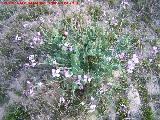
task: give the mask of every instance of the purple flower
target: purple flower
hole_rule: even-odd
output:
[[[65,38],[66,37],[68,36],[68,32],[66,30],[64,33]]]
[[[35,59],[35,55],[30,55],[28,58],[30,62],[32,67],[34,67],[38,64],[37,63]]]
[[[155,54],[158,53],[158,48],[155,46],[153,46],[153,49]]]
[[[81,84],[81,75],[78,75],[75,81],[76,84]]]
[[[83,85],[81,84],[79,84],[79,89],[82,90],[83,89]]]
[[[111,25],[115,25],[114,26],[118,25],[118,21],[113,17],[111,21]]]
[[[134,65],[134,62],[132,60],[128,60],[128,65],[130,66]]]
[[[67,78],[72,76],[74,74],[70,72],[69,69],[65,68],[63,72],[65,77],[67,77]]]
[[[135,68],[135,63],[132,62],[132,64],[128,64],[128,68],[132,70]]]
[[[27,24],[23,24],[23,27],[25,28],[30,25],[26,23]]]
[[[40,81],[37,85],[40,87],[44,86],[43,85],[42,81],[41,83]]]
[[[40,32],[37,32],[37,34],[34,38],[33,36],[32,42],[31,41],[30,46],[31,44],[32,43],[32,46],[34,42],[34,44],[40,43],[38,44],[43,44],[43,40],[42,40]]]
[[[34,48],[32,41],[31,43],[30,41],[30,47],[33,48]]]
[[[82,78],[81,75],[78,75],[75,82],[79,87],[79,89],[83,89],[83,84],[81,82]]]
[[[128,0],[123,0],[121,3],[122,6],[125,10],[127,6],[129,6]]]
[[[125,53],[121,52],[123,53],[118,54],[118,56],[120,60],[124,60],[125,56]]]
[[[78,80],[81,80],[82,78],[81,74],[80,76],[79,74],[77,77]]]
[[[92,104],[94,105],[90,105],[90,109],[89,112],[94,112],[96,108],[96,105]]]
[[[91,97],[91,101],[94,101],[95,99],[92,95]]]
[[[70,51],[70,52],[74,50],[71,44],[69,43],[65,43],[63,47],[64,50],[66,51]]]
[[[28,58],[29,60],[34,62],[35,61],[34,58],[35,56],[34,55],[30,55]]]
[[[27,81],[27,84],[31,84],[31,82],[29,81]]]
[[[31,96],[31,97],[35,94],[34,91],[33,87],[28,88],[27,90],[23,91],[23,94],[27,96]]]
[[[30,64],[32,65],[30,66],[35,67],[37,64],[37,62],[34,62]]]
[[[127,71],[129,72],[127,73],[132,73],[134,68],[135,68],[135,63],[131,60],[128,61],[128,66],[126,67],[128,67]]]
[[[52,63],[54,68],[56,65],[57,67],[57,63],[58,64],[56,60],[55,59]]]
[[[39,43],[42,44],[43,42],[41,41],[43,40],[38,37],[40,36],[37,36],[33,38],[33,43],[35,44]]]
[[[139,63],[139,60],[137,55],[135,54],[133,54],[132,62],[133,61],[135,63]]]
[[[65,101],[64,97],[60,97],[59,102],[60,104],[64,104],[65,102]]]
[[[127,69],[128,74],[129,73],[132,73],[134,71],[131,69]]]
[[[34,95],[34,91],[32,87],[29,91],[29,95],[32,96]]]
[[[40,21],[44,23],[45,21],[43,17],[38,18],[40,19]]]
[[[128,61],[128,64],[127,69],[128,67],[127,71],[128,73],[132,73],[134,68],[135,68],[135,64],[139,63],[139,60],[137,55],[135,54],[134,53],[132,59]]]
[[[83,80],[85,83],[88,82],[90,83],[92,79],[89,75],[84,75]]]
[[[52,76],[55,77],[60,77],[60,69],[52,69]]]
[[[84,88],[82,83],[79,81],[74,82],[77,84],[79,89],[82,90]]]
[[[84,103],[83,101],[79,104],[84,105],[85,105],[85,101]]]
[[[41,35],[40,32],[37,32],[37,35],[40,36]]]

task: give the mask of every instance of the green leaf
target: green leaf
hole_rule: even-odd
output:
[[[75,83],[73,83],[72,85],[72,89],[74,92],[77,88],[78,90],[78,85]]]
[[[72,54],[71,57],[71,62],[72,70],[73,74],[78,74],[82,73],[82,71],[80,67],[79,53],[79,52],[76,51],[76,54]]]

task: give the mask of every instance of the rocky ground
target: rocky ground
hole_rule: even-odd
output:
[[[105,117],[101,118],[97,117],[96,114],[87,114],[83,113],[76,117],[64,117],[60,119],[73,120],[71,119],[82,120],[119,120],[123,119],[144,120],[160,120],[160,81],[159,77],[160,73],[160,59],[159,54],[160,40],[159,36],[160,30],[160,0],[148,0],[146,4],[143,0],[139,1],[132,0],[125,3],[125,1],[117,0],[88,1],[84,0],[78,5],[46,5],[42,7],[26,6],[1,6],[0,11],[3,13],[0,16],[0,65],[0,120],[6,115],[8,105],[17,103],[21,103],[26,109],[35,108],[30,114],[31,115],[30,120],[53,120],[57,117],[51,118],[50,113],[44,112],[36,115],[37,105],[39,101],[28,99],[23,95],[23,91],[26,86],[26,81],[39,81],[48,79],[50,73],[44,68],[52,69],[48,66],[39,65],[38,67],[29,69],[25,66],[27,62],[27,57],[35,53],[40,54],[38,47],[42,43],[34,44],[33,38],[38,34],[37,32],[44,28],[45,29],[52,32],[55,25],[60,21],[70,19],[73,21],[72,25],[77,25],[74,22],[74,15],[83,15],[83,26],[90,26],[93,16],[92,11],[96,10],[98,11],[95,16],[99,16],[97,23],[102,27],[109,31],[108,32],[112,31],[110,28],[109,21],[112,24],[119,24],[117,30],[119,34],[124,33],[130,34],[135,37],[135,40],[138,39],[143,47],[134,50],[141,61],[148,59],[150,61],[146,65],[141,64],[136,72],[127,76],[127,89],[121,97],[113,98],[111,103],[105,109]],[[57,91],[58,85],[54,84],[54,89],[52,92],[56,93],[53,98],[46,95],[44,99],[51,104],[56,97],[58,98]],[[119,118],[116,115],[121,114],[119,109],[123,109],[127,111],[127,117]],[[121,108],[116,109],[116,104],[119,98],[123,101]],[[45,54],[39,57],[39,62],[45,58]],[[157,52],[155,55],[154,53],[153,45],[157,47]],[[44,39],[44,35],[40,35],[40,39]],[[19,120],[17,119],[6,119],[9,120]],[[124,102],[127,98],[127,103]]]

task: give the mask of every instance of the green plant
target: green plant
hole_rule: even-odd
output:
[[[5,89],[1,86],[0,87],[0,105],[2,105],[10,100],[9,99],[9,98],[7,94]]]
[[[143,107],[143,112],[142,116],[143,114],[143,119],[146,120],[154,120],[153,115],[153,111],[152,113],[151,107],[147,106],[145,107]]]
[[[18,96],[22,96],[22,91],[18,90],[14,90],[16,91],[14,93]]]
[[[26,8],[25,8],[23,12],[17,15],[16,18],[17,20],[28,21],[34,20],[40,16],[42,15],[46,15],[47,13],[47,15],[52,14],[53,11],[49,11],[47,7],[45,6],[40,6],[42,7],[38,6],[34,6],[36,7]]]
[[[116,105],[117,103],[116,108],[116,110],[119,114],[119,118],[120,120],[126,118],[127,116],[128,110],[127,106],[128,108],[128,100],[124,98],[120,98],[117,102]]]
[[[130,2],[122,3],[127,5],[128,7],[123,6],[122,11],[117,10],[121,1],[117,0],[106,0],[112,8],[115,6],[116,10],[116,16],[112,17],[107,24],[100,20],[102,16],[102,11],[103,5],[99,6],[91,4],[87,6],[87,14],[84,12],[73,14],[69,10],[63,17],[62,21],[57,20],[53,25],[53,29],[49,26],[50,29],[46,28],[47,24],[40,24],[39,27],[28,29],[27,27],[23,30],[22,25],[24,21],[32,22],[30,21],[38,22],[40,21],[36,19],[45,20],[38,18],[42,15],[50,18],[51,16],[47,16],[55,12],[45,6],[41,6],[31,5],[22,7],[22,11],[17,12],[17,7],[6,7],[2,6],[1,11],[0,20],[4,21],[14,14],[16,18],[12,25],[5,25],[11,28],[5,35],[5,39],[0,46],[0,52],[4,59],[7,58],[2,65],[3,70],[1,75],[5,75],[8,80],[18,72],[22,72],[22,76],[20,73],[20,80],[24,73],[25,74],[24,78],[21,82],[25,81],[24,87],[24,92],[30,103],[34,102],[34,105],[28,106],[28,111],[21,105],[17,103],[9,106],[6,115],[4,116],[4,120],[29,120],[30,118],[29,114],[36,115],[49,115],[50,119],[58,120],[65,116],[72,116],[76,117],[83,113],[87,116],[91,112],[95,112],[92,114],[102,117],[101,119],[108,119],[110,107],[114,109],[119,113],[119,119],[121,120],[127,117],[128,107],[128,102],[126,92],[128,89],[129,82],[128,78],[131,77],[133,84],[137,83],[140,96],[142,103],[142,119],[148,120],[153,119],[152,114],[153,116],[152,110],[148,104],[150,101],[147,89],[144,87],[149,77],[148,76],[142,77],[144,73],[142,72],[145,70],[154,74],[158,75],[160,69],[159,56],[158,54],[152,62],[147,60],[143,61],[143,56],[139,58],[140,53],[139,50],[142,50],[146,46],[141,44],[144,42],[140,37],[142,36],[131,36],[129,32],[135,32],[132,34],[137,35],[137,31],[142,30],[138,25],[144,25],[139,21],[143,20],[147,23],[151,23],[150,9],[148,0],[132,0],[135,6],[132,6],[140,13],[136,15],[138,23],[136,22],[130,25],[130,23],[134,21],[130,16],[132,12],[130,9]],[[33,32],[38,32],[40,37],[43,39],[43,43],[32,48],[29,47],[29,41],[25,39],[25,35],[31,39]],[[0,86],[0,104],[8,101],[5,89]],[[139,62],[131,66],[135,71],[127,72],[129,63],[134,61],[132,57],[133,54],[139,57],[133,58]],[[12,41],[16,34],[20,35],[24,35],[24,38],[16,43]],[[159,39],[155,39],[153,44],[152,38],[149,44],[158,48],[159,43]],[[23,97],[22,92],[14,90],[15,95]],[[29,56],[34,56],[36,54],[36,60],[29,60]],[[36,65],[31,67],[31,61],[36,61]],[[107,21],[110,15],[104,16]],[[159,29],[155,27],[154,30],[158,33]],[[156,95],[154,99],[155,101],[160,96]],[[5,28],[2,28],[1,32],[5,32]],[[72,15],[67,16],[69,11]],[[127,29],[128,34],[124,34]],[[64,9],[62,14],[66,12]],[[108,15],[110,10],[107,10]],[[130,27],[131,31],[127,28]],[[60,7],[65,8],[60,5]],[[25,80],[26,77],[29,78]]]
[[[112,6],[116,5],[117,1],[118,0],[107,0],[107,2],[108,2],[110,6]]]
[[[139,16],[141,20],[142,20],[148,24],[152,23],[151,12],[150,6],[153,5],[150,3],[153,3],[148,0],[132,0],[134,4],[133,9],[138,10],[136,11],[141,12],[141,16]]]
[[[153,114],[153,113],[150,106],[149,105],[150,100],[149,97],[148,91],[146,87],[145,86],[149,78],[150,80],[150,78],[143,75],[144,74],[137,73],[139,74],[135,73],[136,75],[133,76],[136,81],[136,82],[138,85],[138,90],[142,103],[141,109],[142,111],[142,118],[145,120],[152,120],[154,119]],[[150,65],[151,65],[148,61],[144,60],[141,66],[141,68],[139,68],[140,70],[144,69],[148,71],[148,72],[152,72],[150,71],[152,70]]]
[[[0,17],[0,21],[3,21],[9,18],[17,11],[17,7],[15,5],[11,6],[2,5],[4,6],[2,6],[1,4],[0,10],[1,12]]]
[[[70,25],[67,26],[69,35],[65,36],[63,34],[59,29],[62,29],[58,25],[53,30],[53,32],[49,32],[43,29],[43,32],[45,36],[45,40],[43,44],[40,49],[44,54],[48,54],[48,57],[44,63],[52,66],[55,60],[58,64],[55,69],[66,67],[72,73],[74,77],[70,77],[66,78],[65,76],[57,77],[53,77],[53,80],[59,82],[60,86],[60,90],[63,94],[64,98],[70,101],[70,105],[67,110],[64,106],[59,109],[71,115],[73,109],[77,106],[77,111],[74,115],[79,113],[80,111],[84,109],[80,104],[82,101],[86,101],[90,96],[97,96],[97,91],[100,87],[101,83],[104,79],[103,80],[103,76],[107,76],[108,78],[112,77],[112,71],[118,69],[122,70],[122,68],[124,69],[123,63],[115,56],[118,54],[124,52],[127,54],[132,52],[132,45],[134,42],[132,38],[128,35],[122,35],[121,37],[117,37],[116,33],[113,32],[109,33],[96,24],[86,27],[80,31],[76,31],[75,28]],[[126,85],[121,86],[119,82],[115,83],[115,81],[111,79],[110,82],[114,84],[110,92],[110,97],[112,93],[113,95],[114,90],[123,90],[128,86]],[[85,83],[83,76],[87,74],[91,75],[92,81]],[[82,78],[81,83],[77,84],[75,77],[80,75]],[[82,90],[78,84],[81,84],[83,86]],[[106,59],[111,57],[111,60]],[[107,83],[110,80],[106,79]]]
[[[89,6],[88,10],[87,10],[93,21],[95,21],[99,20],[102,13],[101,8],[98,6]]]
[[[30,117],[28,113],[24,108],[23,106],[17,103],[11,105],[9,105],[7,109],[5,110],[7,110],[5,116],[4,115],[3,120],[30,120]]]

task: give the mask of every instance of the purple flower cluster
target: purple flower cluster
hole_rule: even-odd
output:
[[[60,71],[61,71],[58,67],[57,69],[55,68],[53,69],[52,70],[52,76],[55,77],[60,77]]]
[[[153,50],[156,55],[158,52],[158,48],[155,46],[153,46]]]
[[[64,44],[62,48],[63,50],[71,52],[74,50],[73,45],[72,47],[71,43],[68,43],[68,42]]]
[[[85,75],[81,76],[83,75],[78,75],[75,80],[75,82],[79,87],[79,89],[83,89],[83,85],[87,83],[87,82],[90,83],[92,79],[90,75],[88,74]]]
[[[118,24],[118,20],[114,17],[112,17],[111,21],[111,25],[117,26]]]
[[[30,67],[28,66],[35,67],[38,63],[35,59],[36,55],[29,55],[28,59],[29,61],[29,63],[27,63],[26,62],[25,67]]]
[[[95,104],[91,104],[88,112],[92,113],[93,112],[96,110],[96,105]]]
[[[27,96],[31,96],[32,97],[35,93],[34,92],[34,88],[33,84],[29,81],[27,81],[27,90],[24,91],[24,95]]]
[[[83,85],[87,83],[87,82],[90,83],[92,79],[90,75],[88,74],[82,75],[84,76],[80,75],[73,75],[73,74],[70,70],[69,68],[65,67],[58,67],[58,63],[55,61],[53,61],[53,63],[52,76],[55,78],[59,78],[61,76],[67,78],[72,78],[75,83],[79,86],[79,89],[83,89]]]
[[[25,96],[29,96],[33,97],[37,92],[37,90],[41,90],[39,89],[43,90],[41,89],[45,87],[45,84],[41,82],[39,82],[35,85],[31,82],[29,80],[25,83],[28,84],[26,86],[26,90],[23,91],[25,92],[23,92]]]
[[[125,58],[125,53],[123,52],[119,54],[118,53],[118,57],[122,62]]]
[[[58,67],[58,63],[55,61],[53,61],[53,66],[54,68],[52,70],[52,76],[55,77],[60,77],[61,75],[67,78],[71,77],[73,74],[73,73],[69,71],[69,68],[65,67]]]
[[[139,60],[137,55],[135,54],[134,53],[132,59],[129,60],[128,63],[127,69],[128,73],[132,73],[135,67],[135,65],[139,63]]]
[[[128,8],[126,7],[129,6],[128,0],[122,0],[121,4],[124,9]]]
[[[30,43],[30,47],[33,48],[34,48],[34,45],[39,44],[43,44],[43,40],[42,40],[40,32],[37,32],[37,35],[34,37],[33,38],[31,42]]]
[[[61,96],[59,99],[58,107],[59,106],[63,105],[66,109],[67,109],[69,105],[70,101],[70,100],[65,99],[64,96]]]

